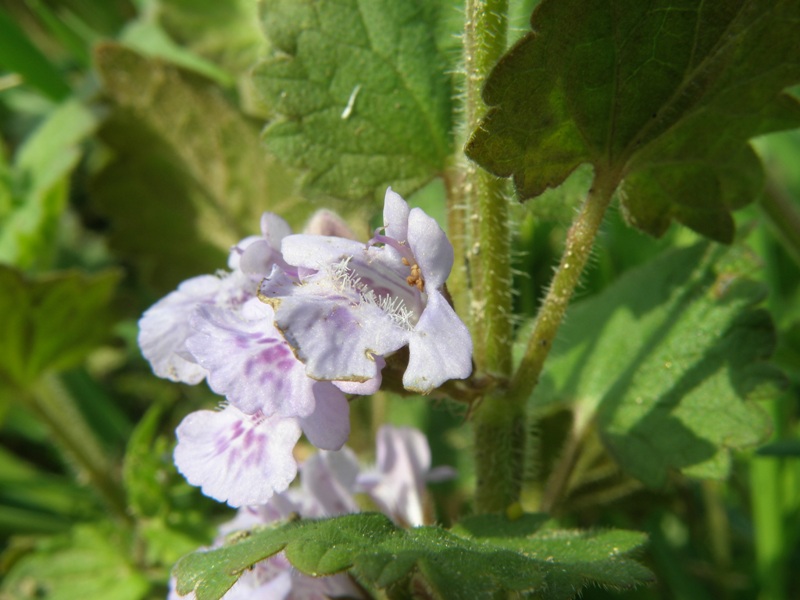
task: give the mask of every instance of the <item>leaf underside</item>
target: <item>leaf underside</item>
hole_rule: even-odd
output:
[[[198,600],[208,600],[220,598],[248,567],[284,549],[294,568],[313,576],[331,575],[350,569],[357,577],[381,588],[392,586],[395,594],[398,586],[408,588],[412,577],[422,577],[429,592],[437,599],[476,600],[495,598],[498,591],[516,591],[539,598],[552,599],[572,598],[586,585],[601,585],[619,589],[633,587],[652,580],[650,572],[630,557],[646,540],[643,534],[626,531],[568,531],[551,529],[544,515],[526,515],[513,523],[500,516],[486,515],[465,520],[451,532],[437,527],[423,527],[407,530],[396,527],[386,516],[375,513],[366,513],[321,520],[302,520],[277,527],[251,531],[249,535],[223,547],[186,556],[175,566],[178,593],[185,594],[194,591]]]
[[[754,200],[764,184],[761,165],[747,140],[755,136],[800,126],[800,104],[783,90],[800,81],[800,4],[793,0],[719,0],[708,2],[689,0],[544,0],[532,14],[531,31],[502,58],[488,79],[483,95],[489,110],[467,146],[467,155],[497,176],[512,176],[521,199],[534,197],[564,181],[583,162],[616,174],[621,182],[620,202],[629,223],[655,236],[663,234],[673,219],[714,240],[731,242],[735,228],[730,212]]]

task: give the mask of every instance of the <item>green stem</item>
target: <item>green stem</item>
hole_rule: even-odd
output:
[[[519,402],[525,402],[533,392],[538,382],[543,366],[588,259],[601,224],[621,176],[616,171],[596,168],[595,180],[576,219],[569,230],[563,255],[538,316],[522,360],[511,382],[510,395]],[[580,431],[585,424],[575,423]]]
[[[45,375],[35,384],[27,395],[28,405],[49,429],[55,441],[76,466],[80,477],[87,479],[120,521],[129,522],[130,518],[127,512],[124,492],[118,482],[111,464],[107,459],[105,452],[67,390],[55,375]]]
[[[470,319],[475,348],[474,358],[478,372],[487,372],[502,382],[511,376],[512,315],[509,207],[505,191],[506,183],[470,162],[466,168],[464,188],[469,218],[469,273],[471,278]],[[518,501],[521,489],[526,433],[524,405],[510,401],[501,387],[484,397],[474,412],[475,454],[477,476],[476,509],[480,512],[497,512]],[[506,49],[508,0],[467,0],[464,45],[466,81],[465,99],[466,127],[468,132],[475,130],[487,111],[480,95],[486,78]]]
[[[784,247],[798,265],[800,265],[800,213],[795,203],[783,187],[773,180],[768,178],[765,191],[762,197],[759,206],[769,219],[771,224],[777,232],[777,236]]]
[[[505,180],[499,179],[470,162],[467,166],[465,188],[471,225],[470,272],[472,279],[471,315],[473,338],[475,342],[475,359],[478,369],[503,378],[509,376],[511,371],[511,274],[509,212]],[[486,78],[506,49],[508,0],[467,0],[465,35],[466,103],[466,123],[468,131],[475,131],[487,109],[480,96]]]

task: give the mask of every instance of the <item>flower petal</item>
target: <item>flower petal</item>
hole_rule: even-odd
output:
[[[404,242],[408,240],[408,234],[409,206],[403,198],[389,187],[385,194],[383,215],[385,232],[387,236],[395,239],[400,242]]]
[[[326,296],[323,291],[316,295],[310,285],[299,287],[296,295],[281,298],[276,311],[276,324],[301,361],[306,364],[306,371],[309,376],[320,380],[365,382],[378,376],[379,364],[376,359],[405,345],[411,332],[394,325],[388,315],[377,306],[369,304],[352,304],[346,297]]]
[[[313,391],[315,398],[315,408],[312,414],[300,419],[300,426],[308,439],[315,447],[327,450],[339,450],[347,440],[350,432],[349,405],[343,393],[330,382],[314,382]]]
[[[207,275],[193,278],[182,283],[177,290],[169,294],[146,311],[139,322],[138,342],[144,356],[150,363],[155,374],[160,377],[195,385],[207,375],[206,369],[197,363],[185,348],[186,339],[192,332],[188,317],[199,303],[212,303],[223,285],[223,280],[214,276]]]
[[[408,230],[408,242],[413,252],[425,280],[426,290],[439,290],[444,284],[451,271],[454,260],[454,250],[444,232],[435,220],[419,208],[415,208],[410,211]]]
[[[377,392],[380,388],[382,381],[382,377],[381,372],[385,365],[385,361],[381,356],[376,356],[375,359],[378,372],[377,376],[364,382],[357,382],[335,381],[331,382],[345,394],[364,395],[371,395]]]
[[[247,415],[229,405],[223,411],[199,411],[189,414],[181,423],[176,431],[178,442],[174,453],[175,465],[192,485],[199,486],[205,495],[235,507],[264,503],[276,492],[284,491],[296,476],[297,468],[292,451],[301,434],[300,427],[295,419],[269,418]]]
[[[273,323],[273,309],[268,305],[255,301],[249,304],[249,317],[256,310],[260,311],[261,319],[246,320],[229,311],[213,307],[199,307],[191,321],[197,333],[187,340],[186,345],[199,364],[208,370],[208,384],[214,392],[225,395],[229,402],[244,412],[250,414],[260,411],[267,416],[277,414],[283,417],[302,417],[310,415],[314,409],[314,388],[316,382],[307,377],[304,365],[299,362]]]
[[[304,516],[316,518],[358,512],[359,508],[353,496],[360,467],[355,455],[348,447],[335,452],[319,452],[307,460],[300,468],[300,476],[302,488],[305,497],[314,499],[305,506]]]
[[[409,347],[409,362],[403,377],[403,384],[406,389],[425,394],[450,379],[462,379],[468,377],[472,370],[472,341],[468,330],[441,293],[434,290],[428,292],[428,303],[410,338]]]

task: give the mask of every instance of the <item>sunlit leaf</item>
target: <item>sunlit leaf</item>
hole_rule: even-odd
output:
[[[81,157],[80,143],[93,133],[98,119],[87,107],[76,101],[67,101],[51,113],[47,120],[28,138],[8,167],[6,176],[8,200],[0,200],[0,262],[26,268],[47,264],[51,260],[55,244],[58,223],[67,203],[70,175]]]
[[[662,486],[671,470],[680,470],[693,476],[720,478],[729,474],[730,450],[759,444],[770,434],[770,419],[755,401],[776,396],[785,380],[767,361],[775,347],[775,332],[768,314],[757,306],[766,290],[747,276],[756,267],[751,256],[740,249],[725,250],[704,244],[672,251],[626,274],[601,294],[572,306],[533,399],[535,406],[543,410],[550,404],[565,405],[573,409],[578,429],[585,432],[594,422],[609,452],[625,470],[650,486]]]
[[[388,184],[404,195],[418,188],[443,171],[452,149],[451,86],[435,43],[431,11],[419,0],[360,2],[353,0],[320,3],[309,0],[266,0],[262,3],[264,27],[273,47],[273,54],[255,70],[255,83],[270,108],[281,116],[265,130],[267,146],[280,158],[308,170],[307,188],[347,200],[382,197]]]
[[[652,574],[629,556],[646,542],[643,534],[624,531],[570,531],[554,529],[543,515],[526,515],[512,523],[500,516],[484,516],[463,522],[452,532],[436,527],[421,527],[407,530],[396,527],[384,514],[366,513],[317,521],[305,520],[254,531],[220,548],[183,557],[174,570],[180,594],[194,591],[198,600],[210,600],[220,598],[249,566],[284,549],[291,563],[303,573],[317,576],[334,574],[351,568],[358,577],[381,588],[391,586],[396,595],[399,587],[409,586],[412,577],[421,577],[431,597],[441,600],[470,600],[493,599],[501,591],[531,594],[543,599],[572,599],[587,585],[629,588],[650,581]]]
[[[630,223],[652,234],[660,236],[674,219],[715,240],[731,242],[735,225],[729,212],[754,200],[762,186],[762,168],[747,139],[768,132],[800,126],[800,104],[782,90],[800,81],[800,4],[792,0],[736,0],[697,3],[693,0],[656,0],[650,3],[625,0],[544,0],[530,18],[533,29],[502,58],[487,81],[483,96],[490,110],[468,144],[468,155],[498,176],[512,176],[522,199],[536,196],[549,187],[558,186],[580,163],[592,163],[596,170],[622,181],[621,204]]]

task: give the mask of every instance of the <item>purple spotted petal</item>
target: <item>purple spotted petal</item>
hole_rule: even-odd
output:
[[[247,415],[229,405],[223,411],[200,411],[189,414],[181,423],[176,431],[178,442],[174,453],[175,465],[192,485],[199,486],[205,495],[235,507],[265,503],[276,492],[283,492],[296,476],[297,466],[292,451],[301,434],[300,428],[295,419],[269,418]]]
[[[462,379],[468,377],[472,369],[472,342],[469,332],[442,295],[436,291],[430,291],[426,308],[415,328],[409,343],[409,362],[403,377],[404,388],[425,394],[450,379]]]
[[[253,317],[257,310],[261,318],[249,320],[242,319],[233,312],[211,307],[200,307],[191,320],[196,332],[185,344],[195,358],[208,372],[208,384],[214,392],[224,395],[230,403],[249,414],[259,411],[268,416],[275,414],[285,417],[306,417],[314,410],[314,387],[317,383],[307,377],[304,365],[298,361],[273,323],[273,309],[267,305],[256,301],[249,304],[248,316]]]

